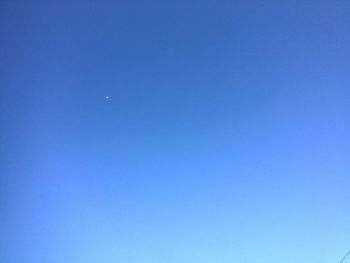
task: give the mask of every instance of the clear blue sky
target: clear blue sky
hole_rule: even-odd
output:
[[[0,5],[0,73],[1,116],[0,144],[0,262],[5,263],[321,263],[337,263],[350,247],[350,125],[349,121],[350,51],[350,3],[344,0],[246,1],[161,1],[113,0],[87,1],[31,1],[1,0]]]

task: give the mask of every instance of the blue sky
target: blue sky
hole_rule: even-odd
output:
[[[1,99],[0,202],[0,261],[6,263],[161,263],[230,262],[269,263],[338,262],[350,247],[349,84],[350,23],[348,2],[340,0],[298,1],[78,1],[1,1],[0,6],[0,91]]]

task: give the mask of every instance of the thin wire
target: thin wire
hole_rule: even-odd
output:
[[[350,255],[350,249],[347,253],[339,263],[340,263],[344,262],[346,258]]]

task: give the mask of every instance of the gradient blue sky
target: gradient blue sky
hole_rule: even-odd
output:
[[[337,263],[350,247],[350,128],[349,124],[350,46],[350,3],[344,0],[246,1],[141,1],[133,0],[107,1],[13,1],[1,0],[0,5],[0,88],[1,101],[0,196],[0,263],[303,263]]]

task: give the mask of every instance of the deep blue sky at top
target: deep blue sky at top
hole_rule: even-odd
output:
[[[106,1],[2,1],[0,5],[0,73],[1,116],[0,181],[0,262],[9,263],[120,263],[218,263],[337,262],[350,246],[349,176],[350,172],[349,103],[350,7],[348,2],[340,0],[298,1]]]

